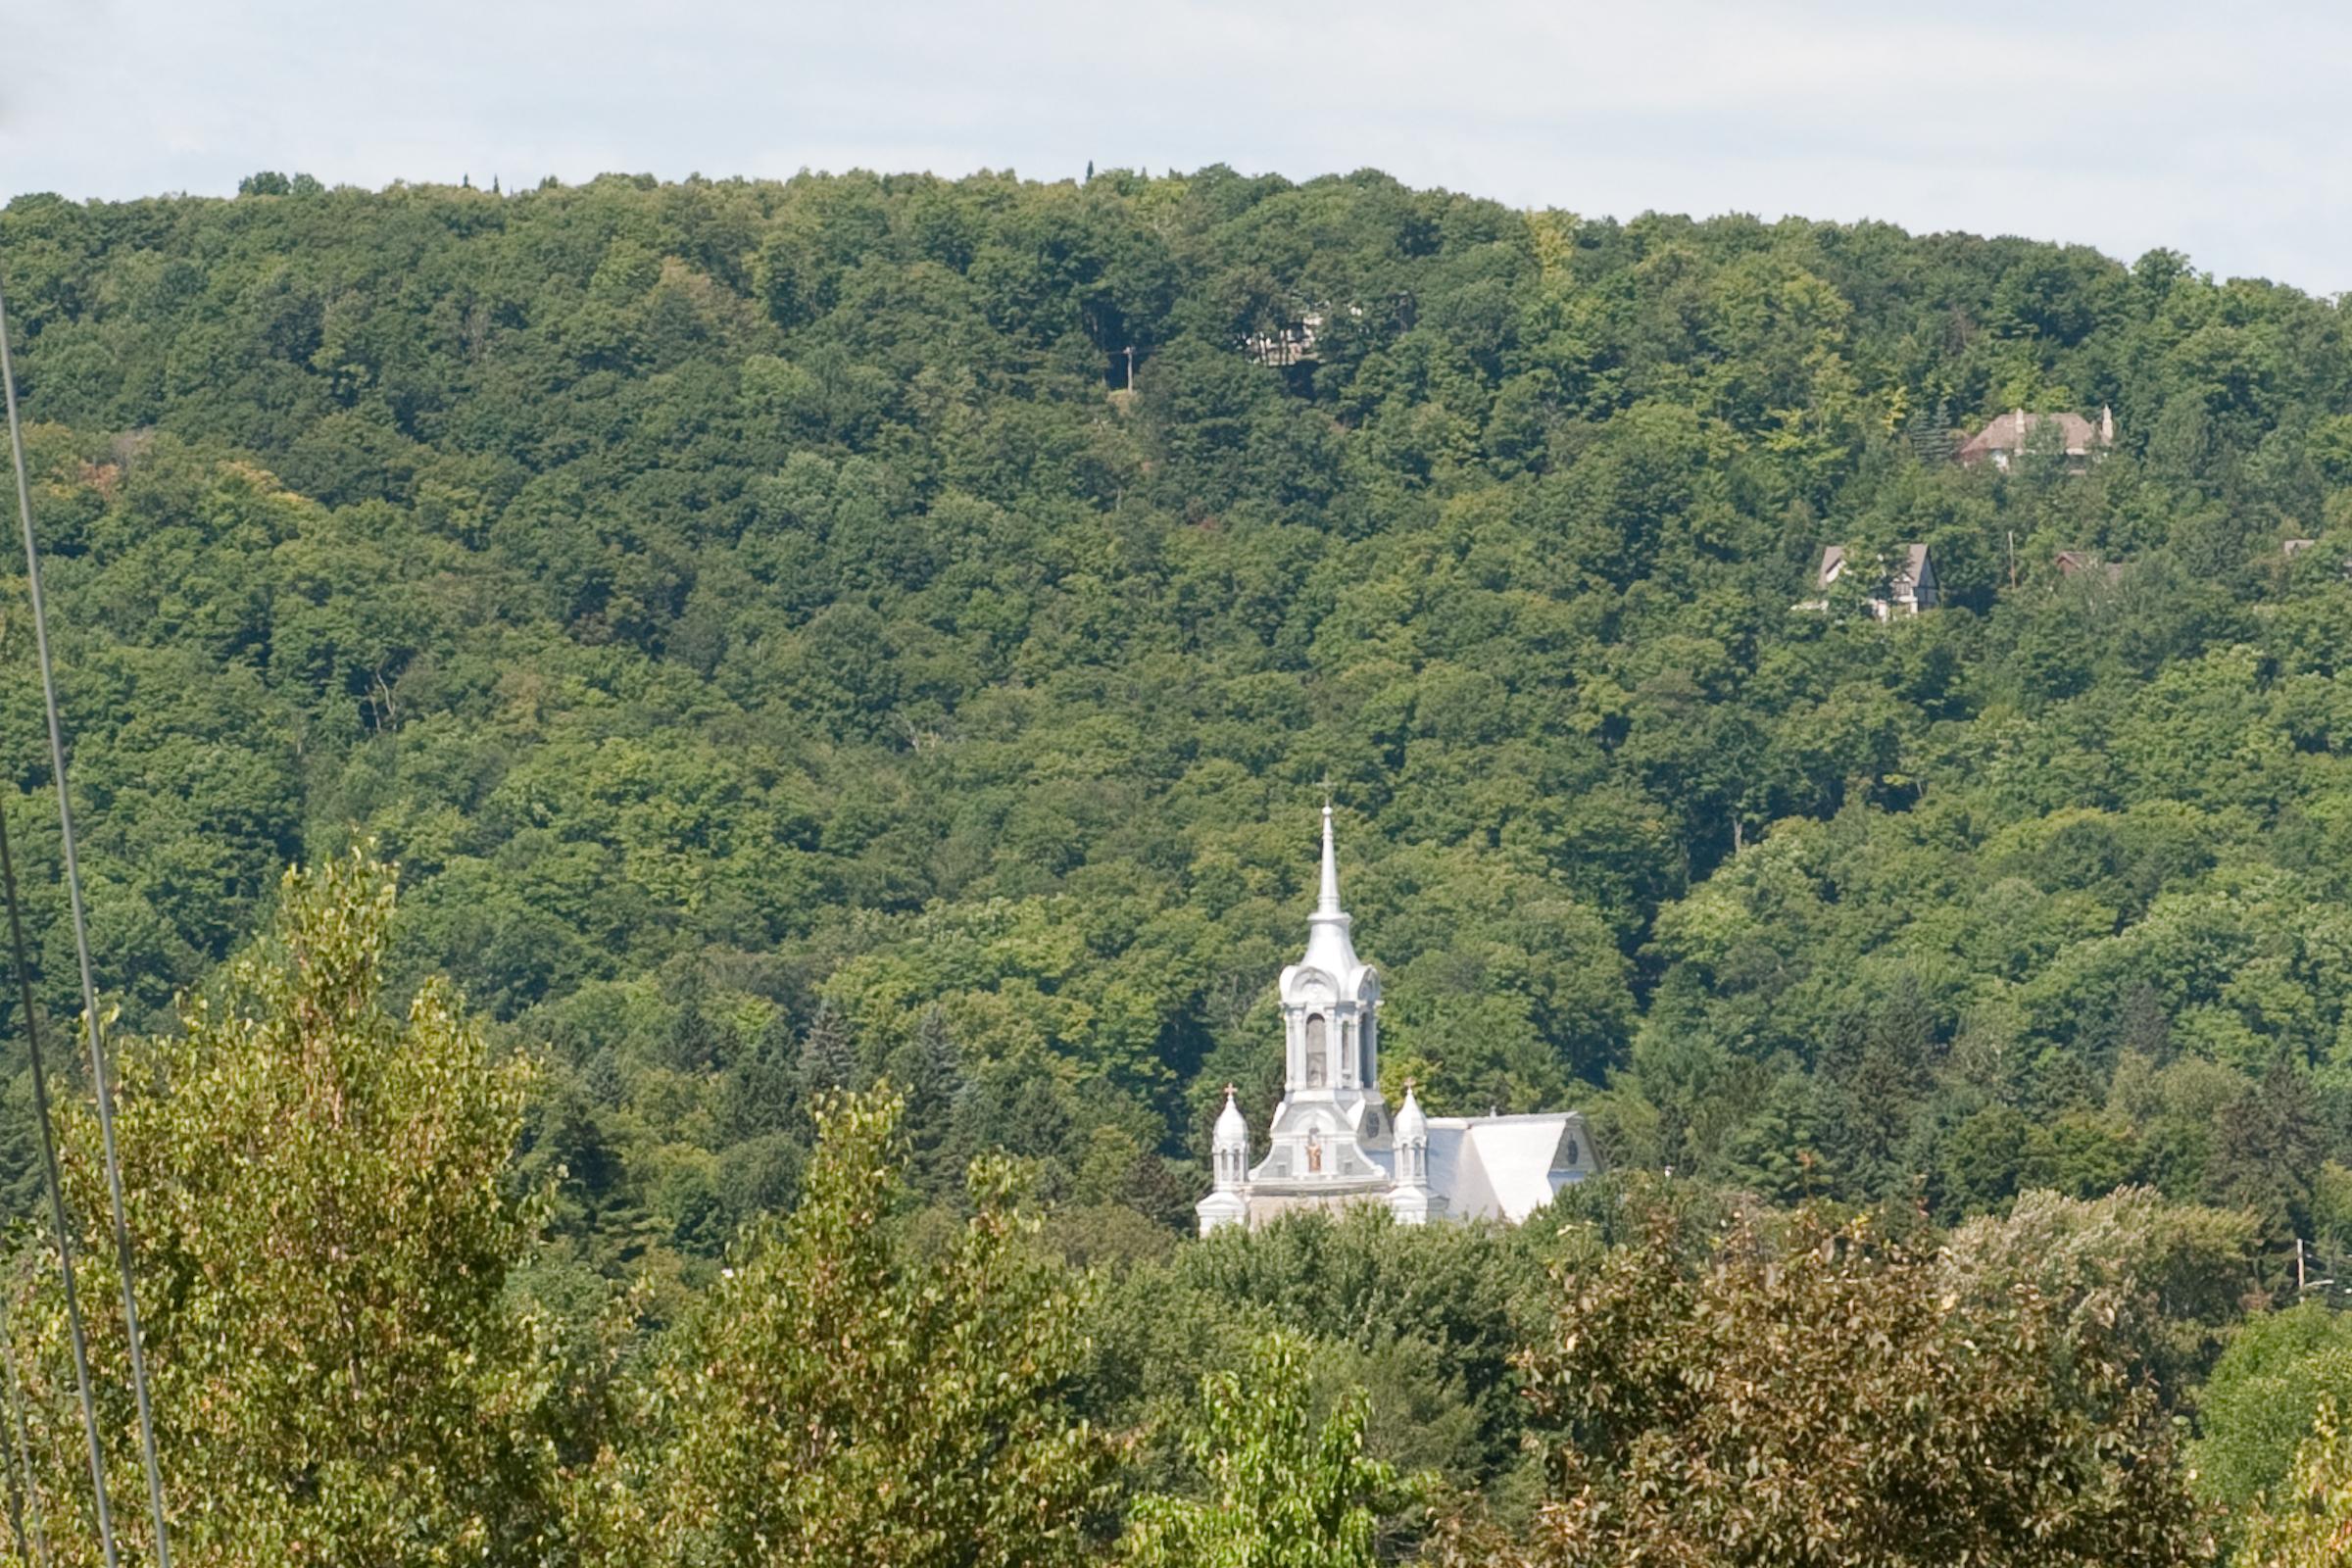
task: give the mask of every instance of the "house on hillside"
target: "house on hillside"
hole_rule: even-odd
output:
[[[1898,546],[1892,564],[1884,577],[1867,588],[1866,602],[1873,616],[1881,621],[1936,608],[1940,600],[1936,570],[1927,545],[1915,542]],[[1865,569],[1843,545],[1835,545],[1825,548],[1817,574],[1817,587],[1826,594],[1851,570]],[[1827,597],[1799,605],[1798,609],[1827,610]]]
[[[1981,431],[1960,447],[1955,457],[1964,465],[1974,466],[1988,462],[2006,471],[2019,457],[2028,453],[2036,440],[2051,442],[2054,450],[2061,453],[2070,468],[2082,468],[2114,444],[2114,422],[2111,409],[2103,406],[2096,424],[2075,413],[2028,413],[2021,409],[1993,417]]]
[[[2054,556],[2054,563],[2062,578],[2084,576],[2109,586],[2121,580],[2125,569],[2123,564],[2104,561],[2096,553],[2081,550],[2061,550]]]
[[[1318,357],[1317,342],[1325,318],[1318,312],[1310,312],[1272,329],[1251,333],[1245,339],[1244,348],[1249,357],[1259,365],[1280,368],[1315,363]]]

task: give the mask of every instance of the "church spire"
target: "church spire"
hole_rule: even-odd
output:
[[[1338,915],[1343,913],[1339,896],[1333,827],[1333,808],[1327,797],[1322,812],[1321,878],[1317,916]]]
[[[1336,983],[1351,989],[1363,967],[1354,951],[1350,936],[1351,919],[1342,906],[1339,892],[1332,806],[1327,802],[1323,808],[1319,897],[1309,923],[1309,941],[1301,962],[1329,974]]]

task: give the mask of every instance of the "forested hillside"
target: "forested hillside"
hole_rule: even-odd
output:
[[[1633,1550],[1607,1507],[1639,1444],[1572,1324],[1550,1338],[1554,1302],[1658,1336],[1650,1368],[1705,1359],[1648,1313],[1882,1313],[1907,1369],[1884,1380],[1831,1336],[1821,1373],[1900,1408],[1905,1378],[2006,1399],[2007,1374],[1902,1314],[1975,1279],[2036,1278],[2112,1349],[2005,1407],[2023,1451],[2109,1452],[2084,1422],[2146,1433],[2207,1371],[2250,1303],[2286,1302],[2298,1239],[2323,1261],[2352,1252],[2352,359],[2339,310],[2267,283],[2219,282],[2153,252],[2127,266],[2082,249],[1886,228],[1521,212],[1371,174],[1295,184],[1218,170],[1151,179],[601,180],[507,192],[255,176],[235,200],[19,198],[0,217],[102,981],[147,1035],[125,1082],[156,1183],[264,1180],[210,1142],[268,1117],[270,1026],[177,1031],[174,994],[294,1006],[321,891],[281,911],[279,874],[358,842],[400,864],[400,914],[363,867],[366,986],[380,953],[429,1093],[384,1078],[388,1127],[477,1081],[463,1148],[427,1141],[414,1170],[356,1153],[387,1215],[449,1211],[479,1281],[434,1324],[463,1364],[567,1370],[446,1388],[428,1355],[371,1416],[418,1455],[473,1442],[484,1494],[444,1499],[451,1540],[666,1541],[677,1561],[783,1503],[728,1499],[763,1393],[699,1378],[700,1365],[847,1399],[823,1353],[776,1350],[779,1302],[862,1321],[994,1301],[1004,1343],[891,1342],[907,1388],[967,1387],[962,1356],[1005,1356],[1099,1424],[1055,1437],[1049,1410],[994,1456],[890,1447],[758,1528],[815,1530],[823,1499],[927,1464],[1065,1463],[1033,1517],[1077,1520],[1103,1506],[1105,1430],[1132,1441],[1139,1561],[1200,1561],[1222,1516],[1257,1517],[1247,1477],[1316,1472],[1393,1554],[1399,1470],[1485,1494],[1431,1549],[1484,1561],[1479,1531],[1517,1528],[1544,1485],[1524,1432],[1578,1435],[1559,1487],[1598,1464],[1556,1561]],[[1579,1107],[1618,1169],[1672,1171],[1648,1232],[1596,1198],[1578,1210],[1604,1246],[1363,1224],[1182,1248],[1221,1084],[1241,1084],[1254,1123],[1280,1091],[1272,987],[1310,905],[1315,814],[1328,782],[1357,942],[1387,977],[1383,1066],[1441,1111]],[[2352,1383],[2334,1318],[2306,1306],[2239,1334],[2201,1431],[2228,1500],[2284,1476],[2320,1385]],[[1299,1405],[1269,1416],[1298,1448],[1190,1471],[1175,1433],[1200,1373],[1359,1391],[1388,1468],[1348,1469]],[[0,620],[0,763],[41,937],[46,1003],[74,1008],[27,627]],[[1731,1268],[1636,1309],[1750,1195],[1953,1237],[1925,1256],[1794,1222],[1820,1273]],[[1985,1514],[2093,1543],[2120,1521],[2157,1521],[2103,1561],[2173,1561],[2175,1508],[2127,1475]],[[1953,461],[1997,413],[2113,410],[2116,440],[2089,463]],[[164,1309],[171,1420],[241,1410],[238,1360]],[[1899,547],[1925,543],[1946,601],[1917,618],[1873,619],[1856,588]],[[173,1301],[238,1275],[238,1238],[160,1231]],[[1074,1298],[1014,1248],[1003,1214],[1017,1190],[1060,1256],[1113,1266]],[[391,1304],[443,1289],[435,1256],[393,1250],[350,1289]],[[483,1068],[446,974],[502,1050],[519,1046],[530,1082]],[[355,1082],[391,1074],[390,1022],[363,1022]],[[2,1157],[28,1213],[34,1169],[21,1109]],[[548,1213],[483,1209],[489,1188],[553,1193]],[[1865,564],[1815,610],[1827,545]],[[310,1321],[264,1295],[220,1322]],[[310,1056],[269,1114],[308,1116]],[[631,1329],[609,1344],[611,1292],[636,1290]]]
[[[2127,1180],[2256,1207],[2278,1247],[2351,1228],[2352,681],[2352,350],[2332,306],[2267,283],[2216,283],[2161,252],[2126,267],[2080,248],[1787,221],[1585,221],[1356,176],[1298,185],[1212,171],[1053,184],[898,176],[364,192],[260,174],[236,200],[15,201],[0,222],[59,613],[105,984],[150,1023],[258,924],[278,868],[372,834],[412,887],[399,956],[549,1048],[556,1083],[533,1138],[568,1169],[566,1228],[602,1249],[705,1257],[793,1185],[810,1087],[891,1071],[941,1172],[995,1145],[1045,1159],[1059,1199],[1183,1221],[1215,1086],[1235,1078],[1260,1115],[1278,1089],[1269,981],[1300,941],[1320,780],[1330,779],[1360,940],[1389,975],[1389,1064],[1446,1109],[1576,1104],[1601,1112],[1614,1161],[1960,1217],[2040,1185],[2090,1196]],[[1825,543],[1878,552],[1929,544],[1949,603],[1912,621],[1794,612]],[[1996,412],[2114,409],[2118,450],[2091,467],[1961,468],[1952,440]],[[47,847],[23,629],[12,617],[0,755],[14,759],[16,831]],[[1268,367],[1246,341],[1325,317],[1306,363]],[[2061,548],[2120,568],[2060,577]]]

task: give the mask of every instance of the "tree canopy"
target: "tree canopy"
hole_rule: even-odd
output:
[[[1200,1388],[1277,1331],[1298,1336],[1313,1431],[1361,1389],[1370,1460],[1482,1493],[1519,1545],[1551,1494],[1526,1449],[1528,1348],[1549,1345],[1560,1225],[1407,1239],[1359,1220],[1183,1245],[1225,1082],[1258,1127],[1280,1092],[1270,983],[1303,939],[1321,781],[1330,780],[1357,944],[1384,971],[1384,1062],[1438,1113],[1580,1107],[1616,1169],[1668,1171],[1700,1210],[1815,1203],[1878,1227],[1822,1301],[1901,1295],[1941,1242],[1972,1312],[2030,1285],[2195,1430],[2234,1507],[2280,1480],[2308,1422],[2255,1416],[2274,1325],[2331,1309],[2352,1237],[2352,356],[2337,300],[2075,247],[1860,224],[1531,213],[1365,172],[1298,182],[1215,169],[1061,181],[882,174],[363,190],[259,173],[233,199],[14,200],[0,220],[101,981],[127,1036],[124,1115],[174,1443],[251,1449],[219,1494],[279,1489],[216,1539],[398,1559],[392,1500],[447,1543],[589,1542],[617,1507],[677,1557],[767,1549],[709,1534],[782,1438],[748,1391],[696,1384],[691,1346],[721,1347],[816,1400],[818,1356],[743,1281],[805,1282],[810,1227],[855,1208],[824,1106],[898,1104],[893,1131],[858,1135],[878,1212],[868,1298],[913,1315],[899,1354],[952,1382],[961,1354],[1017,1361],[1048,1417],[982,1428],[1078,1456],[1038,1494],[1096,1550],[1140,1494],[1199,1499],[1204,1472],[1172,1440]],[[0,616],[0,805],[25,864],[40,1003],[63,1020],[78,1005],[25,624]],[[2115,440],[2077,461],[2034,441],[2003,466],[1955,456],[1996,415],[2110,412]],[[822,1485],[915,1460],[920,1411],[856,1403]],[[50,1307],[28,1269],[13,1290],[45,1445],[59,1427]],[[1934,559],[1941,604],[1880,619],[1869,590],[1915,544]],[[938,1508],[881,1522],[940,1533],[989,1460],[940,1446]],[[0,1139],[0,1181],[27,1214],[37,1167],[22,1130]],[[1003,1289],[1027,1305],[966,1346],[957,1306]],[[1558,1215],[1641,1252],[1596,1188]],[[1085,1511],[1101,1443],[1133,1459],[1100,1516]],[[795,1493],[760,1515],[780,1541],[824,1512]],[[1950,1348],[1926,1327],[1901,1344],[1928,1369]]]

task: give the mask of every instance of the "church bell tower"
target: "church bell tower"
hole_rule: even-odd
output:
[[[1323,808],[1319,895],[1304,955],[1283,971],[1278,984],[1286,1050],[1285,1096],[1272,1121],[1270,1152],[1250,1174],[1252,1187],[1276,1184],[1295,1191],[1343,1190],[1359,1183],[1388,1181],[1388,1173],[1367,1154],[1388,1150],[1391,1128],[1377,1083],[1379,974],[1358,958],[1351,942],[1351,921],[1340,899],[1331,807]]]

